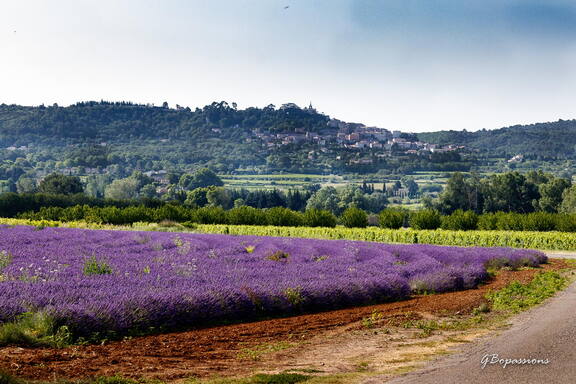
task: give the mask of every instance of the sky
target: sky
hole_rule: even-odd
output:
[[[126,101],[199,107],[218,101],[236,102],[240,108],[292,102],[305,107],[311,102],[319,111],[344,121],[362,122],[366,125],[417,132],[449,129],[460,130],[492,129],[511,125],[576,118],[576,0],[25,0],[0,0],[0,103],[29,105],[50,104],[67,105],[86,100]]]

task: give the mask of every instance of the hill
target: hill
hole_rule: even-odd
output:
[[[529,161],[525,165],[532,168],[539,167],[543,161],[553,163],[559,159],[573,159],[576,142],[576,120],[511,127],[490,131],[468,132],[449,131],[415,134],[392,132],[385,129],[340,121],[318,112],[312,107],[302,108],[290,103],[278,107],[271,105],[261,108],[238,109],[235,103],[218,102],[196,109],[136,104],[128,102],[96,102],[90,101],[67,106],[38,106],[0,105],[0,191],[14,190],[21,185],[32,184],[51,172],[90,177],[103,185],[114,179],[127,177],[135,171],[183,174],[202,167],[209,167],[222,174],[237,173],[255,174],[281,172],[315,174],[356,174],[403,175],[417,171],[424,172],[468,171],[478,166],[494,168],[499,159],[521,154]]]
[[[311,110],[299,108],[291,103],[278,108],[271,105],[264,108],[249,108],[239,111],[234,103],[230,105],[225,102],[215,102],[201,109],[192,110],[178,106],[174,110],[166,106],[160,107],[122,102],[103,102],[83,102],[67,107],[51,106],[30,107],[0,104],[0,134],[5,137],[28,136],[108,140],[142,138],[167,138],[190,139],[218,137],[217,131],[223,129],[229,140],[241,139],[243,135],[254,129],[261,129],[278,132],[282,131],[293,132],[295,128],[302,127],[310,130],[326,126],[328,117]]]
[[[493,130],[483,130],[475,132],[459,131],[443,131],[417,134],[419,139],[428,142],[443,145],[452,144],[463,145],[469,148],[478,150],[490,156],[509,157],[519,154],[541,160],[572,159],[576,156],[576,120],[560,120],[556,122],[539,123],[528,125],[519,125]]]
[[[200,109],[159,107],[122,102],[103,102],[82,102],[68,107],[52,106],[32,107],[0,104],[0,148],[9,149],[10,153],[4,152],[3,159],[14,159],[31,152],[37,157],[43,157],[45,161],[66,162],[66,166],[102,167],[117,164],[143,170],[180,168],[196,164],[206,165],[226,170],[265,164],[269,151],[253,143],[254,131],[273,132],[293,132],[298,128],[309,130],[325,128],[328,120],[327,116],[289,104],[276,108],[272,105],[262,108],[249,108],[239,111],[235,105],[224,102],[213,103]]]

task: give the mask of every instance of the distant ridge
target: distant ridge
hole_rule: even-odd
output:
[[[483,130],[474,132],[458,131],[442,131],[416,134],[420,140],[443,145],[454,143],[478,150],[491,155],[502,156],[512,156],[518,154],[530,155],[544,159],[575,158],[576,146],[576,120],[560,120],[555,122],[539,123],[527,125],[518,125],[492,130]]]
[[[67,107],[51,106],[41,106],[31,107],[0,104],[0,146],[6,147],[18,143],[22,145],[39,140],[45,142],[79,141],[104,142],[111,141],[133,142],[150,139],[175,139],[198,143],[216,140],[225,144],[247,144],[255,131],[280,133],[300,130],[317,132],[326,129],[330,117],[318,112],[311,107],[302,108],[290,103],[277,107],[272,105],[262,108],[237,109],[235,103],[215,102],[202,108],[191,109],[182,107],[168,108],[167,104],[160,106],[145,105],[126,102],[97,102],[92,101],[78,103]],[[509,157],[518,154],[542,160],[570,159],[575,157],[576,139],[576,120],[560,120],[555,122],[520,125],[497,129],[473,132],[459,131],[445,131],[421,133],[417,134],[418,140],[441,145],[459,145],[493,157]]]

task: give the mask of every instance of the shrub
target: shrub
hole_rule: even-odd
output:
[[[95,256],[91,256],[84,264],[83,269],[83,274],[87,276],[96,275],[112,274],[112,268],[105,262],[101,262],[97,260]]]
[[[3,250],[1,251],[0,252],[0,273],[2,273],[3,269],[10,265],[12,261],[13,258],[10,252]]]
[[[429,209],[424,210],[413,212],[410,216],[410,226],[414,229],[438,229],[441,224],[441,217],[438,211]]]
[[[349,228],[365,228],[368,224],[368,220],[366,212],[358,208],[354,207],[350,207],[344,211],[340,219],[343,225]]]
[[[375,227],[379,226],[379,215],[377,214],[371,213],[367,213],[368,225],[371,226]]]
[[[276,251],[267,256],[266,255],[266,260],[287,262],[290,256],[288,253],[281,251]]]
[[[337,223],[337,219],[331,212],[326,210],[313,209],[309,209],[304,213],[303,217],[305,225],[309,227],[335,227]]]
[[[104,207],[95,209],[97,215],[100,219],[101,224],[102,223],[118,225],[127,224],[122,214],[122,209],[115,207]]]
[[[147,208],[143,206],[135,206],[131,207],[127,207],[122,209],[116,209],[118,216],[118,218],[114,220],[120,221],[123,224],[129,224],[140,221],[146,222],[150,222],[154,221],[158,222],[167,219],[172,220],[176,220],[176,218],[169,214],[160,216],[153,215],[153,210]],[[169,206],[164,206],[167,212],[170,208]]]
[[[556,217],[556,230],[564,232],[576,232],[576,215],[574,214],[558,214]]]
[[[472,211],[455,210],[451,215],[441,217],[441,228],[449,230],[474,230],[478,228],[478,215]]]
[[[523,231],[523,222],[521,214],[513,213],[508,213],[498,212],[495,214],[496,218],[496,229],[500,230],[515,231]]]
[[[229,224],[236,225],[267,225],[267,216],[262,210],[247,206],[242,206],[240,207],[234,208],[226,212],[227,216],[227,220]]]
[[[27,312],[20,315],[13,321],[0,324],[0,346],[11,345],[46,346],[50,346],[59,348],[68,345],[72,340],[72,335],[66,326],[62,326],[58,327],[54,319],[43,312]],[[0,373],[0,379],[2,379],[1,371]]]
[[[167,220],[179,222],[183,222],[191,219],[191,211],[181,206],[170,204],[168,204],[154,210],[147,208],[143,206],[131,208],[138,208],[138,212],[140,215],[140,219],[135,221],[154,221],[159,222],[165,220]],[[150,211],[154,211],[152,216]],[[150,220],[145,219],[150,218]]]
[[[289,288],[291,287],[284,289],[284,294],[289,303],[294,307],[299,307],[305,300],[302,294],[300,287],[294,288]]]
[[[265,210],[265,212],[267,221],[269,225],[280,226],[302,226],[304,223],[304,218],[300,212],[293,211],[287,208],[281,207],[276,207]]]
[[[398,209],[386,209],[381,211],[379,215],[379,223],[380,227],[384,228],[393,229],[398,229],[402,227],[404,223],[406,216],[406,211]]]
[[[526,231],[552,231],[556,229],[556,215],[551,213],[543,212],[537,212],[533,213],[522,215],[522,229]]]
[[[497,220],[498,220],[497,216],[493,213],[487,213],[479,216],[478,223],[477,225],[479,230],[496,230],[497,228]]]
[[[191,217],[191,221],[201,224],[227,224],[227,219],[225,210],[220,207],[202,207],[192,212]]]

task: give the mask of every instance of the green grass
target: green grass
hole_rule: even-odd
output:
[[[493,310],[506,312],[517,313],[536,305],[553,296],[556,292],[565,288],[568,284],[568,280],[557,272],[551,271],[538,273],[533,280],[527,284],[522,284],[516,281],[512,282],[502,289],[488,294],[486,298],[490,301]]]
[[[40,381],[17,378],[7,373],[0,371],[0,384],[162,384],[162,382],[157,380],[149,380],[145,379],[137,380],[130,379],[119,376],[97,377],[77,380],[63,379],[59,379],[55,381]]]
[[[20,381],[11,375],[2,371],[0,371],[0,384],[20,384]]]
[[[325,184],[334,182],[338,185],[345,185],[346,181],[340,176],[332,175],[308,174],[288,174],[281,174],[227,175],[222,175],[221,177],[225,185],[234,188],[244,188],[249,190],[262,189],[279,189],[284,190],[300,188],[310,184]]]
[[[221,378],[204,380],[192,379],[188,380],[185,384],[293,384],[303,382],[307,382],[310,378],[310,376],[294,373],[282,373],[278,374],[257,374],[248,378]]]
[[[221,175],[222,179],[261,179],[265,180],[268,179],[305,179],[307,178],[311,180],[318,179],[334,179],[332,178],[342,179],[342,176],[332,175],[310,174],[303,174],[287,173],[285,174],[257,174],[251,175],[247,174],[241,175]]]
[[[257,345],[250,348],[245,348],[240,351],[238,355],[239,359],[258,361],[264,356],[268,354],[280,351],[294,347],[296,344],[285,342],[278,342],[276,343],[266,343]]]
[[[63,347],[71,343],[72,336],[67,327],[63,326],[57,327],[52,318],[43,313],[39,312],[34,313],[29,312],[20,315],[16,321],[4,323],[0,325],[0,346],[9,345],[40,346]]]

